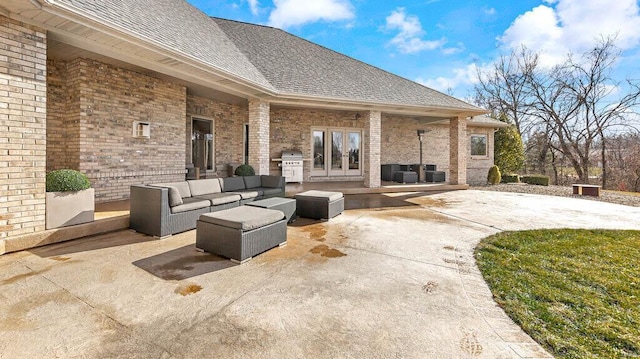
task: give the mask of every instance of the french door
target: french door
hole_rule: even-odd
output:
[[[311,173],[312,176],[358,176],[362,174],[362,131],[358,129],[338,128],[318,128],[312,130],[312,151],[313,165]]]

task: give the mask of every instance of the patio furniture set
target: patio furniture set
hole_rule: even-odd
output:
[[[294,199],[284,198],[284,177],[276,176],[244,176],[141,185],[131,186],[131,199],[130,228],[139,232],[162,238],[180,232],[196,228],[196,248],[226,257],[237,263],[243,263],[258,254],[277,246],[285,245],[287,240],[287,224],[299,217],[330,220],[344,211],[344,197],[341,192],[311,191],[296,194]]]
[[[405,183],[417,183],[419,179],[420,164],[385,164],[381,166],[381,177],[382,181]],[[429,182],[433,183],[445,181],[445,171],[437,171],[437,168],[435,164],[428,164],[423,165],[425,173],[425,182]]]

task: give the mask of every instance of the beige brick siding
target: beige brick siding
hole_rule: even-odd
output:
[[[283,150],[298,150],[302,152],[304,158],[308,159],[312,156],[311,140],[311,129],[316,127],[323,128],[346,128],[363,130],[365,123],[363,111],[360,118],[356,120],[356,112],[350,111],[340,111],[313,109],[272,108],[270,118],[270,159],[279,158]],[[363,176],[317,177],[311,178],[310,173],[311,161],[304,161],[303,173],[304,181],[335,181],[364,180]],[[270,170],[271,174],[282,174],[277,162],[270,162]]]
[[[467,152],[469,148],[466,123],[467,123],[467,118],[459,117],[450,119],[450,171],[449,169],[450,177],[449,182],[453,184],[466,184],[467,178]]]
[[[66,149],[65,160],[60,160],[52,155],[47,156],[49,170],[64,167],[77,169],[87,174],[96,192],[96,203],[129,198],[130,184],[180,180],[184,178],[186,129],[184,123],[186,115],[186,87],[88,59],[76,59],[66,63],[59,61],[49,61],[54,77],[49,92],[54,97],[48,102],[52,112],[49,116],[50,124],[47,128],[48,135],[54,142],[50,147],[53,153],[63,153]],[[142,121],[151,123],[150,138],[133,138],[133,121]],[[61,143],[55,141],[61,137],[65,140]]]
[[[248,162],[254,169],[256,173],[262,175],[270,173],[270,153],[269,149],[270,145],[270,103],[259,100],[251,99],[248,104],[249,142],[249,149]]]
[[[0,176],[0,238],[12,237],[44,230],[45,214],[46,133],[46,31],[0,15],[0,99]]]
[[[383,115],[381,142],[381,164],[391,164],[395,163],[404,164],[415,164],[419,163],[420,155],[420,144],[417,132],[418,128],[426,130],[422,145],[423,149],[423,164],[436,164],[438,171],[445,171],[447,182],[449,179],[449,124],[429,124],[417,119],[409,117]]]
[[[191,160],[191,135],[192,117],[214,121],[214,143],[215,170],[208,171],[206,175],[216,175],[220,177],[227,177],[227,165],[235,163],[243,163],[244,129],[244,124],[248,123],[248,107],[246,103],[238,104],[230,104],[195,96],[187,96],[186,139],[186,160],[189,164]]]
[[[467,129],[467,180],[469,184],[487,184],[487,177],[489,169],[494,163],[494,128],[473,127],[469,126]],[[471,135],[487,135],[487,156],[471,156],[470,143],[470,139]]]
[[[380,187],[381,183],[381,170],[380,166],[381,142],[381,113],[378,111],[372,111],[365,115],[365,127],[363,145],[364,156],[363,154],[364,185],[367,187],[374,188]]]

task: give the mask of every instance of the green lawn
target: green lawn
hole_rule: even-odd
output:
[[[576,230],[542,230],[500,233],[483,240],[476,249],[475,255],[479,266],[493,293],[495,299],[508,315],[539,343],[558,358],[640,358],[640,231]]]

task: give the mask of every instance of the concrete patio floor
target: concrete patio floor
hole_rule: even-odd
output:
[[[194,251],[195,230],[162,240],[125,230],[0,256],[0,357],[17,358],[72,357],[247,358],[544,358],[550,356],[526,335],[492,301],[491,294],[473,261],[473,249],[480,239],[502,230],[569,227],[587,228],[640,229],[640,208],[569,198],[467,190],[434,194],[416,193],[373,194],[347,196],[345,213],[325,223],[301,218],[288,228],[288,245],[268,251],[239,266],[214,255]]]

